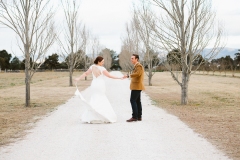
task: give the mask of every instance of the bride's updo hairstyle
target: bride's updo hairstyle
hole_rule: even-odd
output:
[[[98,64],[99,61],[100,63],[103,59],[103,57],[99,56],[94,60],[94,64]]]

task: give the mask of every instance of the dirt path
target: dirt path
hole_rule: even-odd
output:
[[[161,109],[153,105],[148,96],[144,93],[142,94],[143,114],[143,122],[138,122],[128,123],[125,121],[131,117],[131,108],[129,100],[130,95],[129,84],[130,80],[118,80],[106,79],[107,83],[107,95],[118,117],[117,123],[109,124],[85,124],[80,121],[80,117],[84,110],[81,101],[76,97],[72,98],[52,113],[41,120],[34,129],[30,130],[28,135],[24,139],[17,142],[0,150],[0,160],[13,160],[17,159],[24,160],[100,160],[123,160],[134,159],[145,160],[149,159],[156,160],[163,159],[184,160],[188,159],[201,160],[223,160],[228,159],[224,154],[219,151],[211,144],[197,134],[182,122],[178,118],[167,113]],[[91,90],[89,88],[81,93],[89,100]],[[120,72],[112,72],[116,75],[120,75]]]

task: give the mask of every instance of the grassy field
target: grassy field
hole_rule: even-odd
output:
[[[200,134],[226,153],[229,157],[236,159],[240,159],[240,84],[240,78],[227,77],[221,76],[203,75],[199,74],[191,76],[189,87],[189,104],[185,106],[180,105],[180,87],[172,78],[169,72],[159,72],[154,75],[152,80],[153,86],[148,86],[147,81],[147,76],[145,76],[146,93],[151,97],[154,103],[168,112],[175,115],[192,128],[196,132]],[[35,122],[51,111],[55,110],[58,105],[62,104],[72,97],[76,87],[68,87],[68,72],[37,72],[33,78],[31,88],[31,107],[29,108],[24,107],[25,86],[24,85],[24,73],[0,73],[0,146],[10,143],[27,133],[24,131],[34,126]],[[81,90],[89,86],[92,79],[92,77],[88,77],[87,81],[82,80],[79,85]],[[76,75],[81,75],[80,71],[73,74]]]
[[[62,104],[72,97],[75,91],[76,87],[69,87],[69,80],[67,72],[37,72],[33,77],[31,87],[31,107],[24,107],[25,96],[24,73],[0,73],[0,146],[7,144],[21,137],[26,134],[24,131],[34,126],[35,122],[51,111],[55,110],[57,106]],[[92,78],[93,77],[89,77],[87,81],[82,81],[78,88],[82,90],[89,86]],[[81,73],[77,72],[73,75],[80,75]]]
[[[153,86],[147,86],[147,79],[145,79],[146,88],[146,92],[158,106],[162,108],[168,112],[177,116],[191,128],[196,132],[199,133],[224,152],[229,156],[235,159],[240,159],[240,78],[236,78],[220,76],[204,75],[192,75],[190,79],[189,88],[189,104],[185,106],[180,105],[180,97],[181,91],[180,87],[172,78],[169,72],[162,72],[154,75],[152,80]]]

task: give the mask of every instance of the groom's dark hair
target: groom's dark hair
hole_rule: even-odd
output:
[[[139,55],[135,54],[133,54],[131,55],[135,57],[135,60],[136,58],[139,62]]]

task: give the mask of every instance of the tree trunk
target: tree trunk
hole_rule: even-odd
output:
[[[234,66],[232,69],[232,77],[236,77],[235,76],[236,67],[234,70]]]
[[[85,73],[87,70],[87,68],[85,64]],[[87,80],[87,76],[85,76],[85,80]],[[86,65],[86,62],[85,63]]]
[[[25,88],[26,90],[25,95],[26,93],[25,98],[25,107],[29,107],[30,105],[30,80],[29,69],[27,68],[25,68],[25,86],[26,84]],[[25,66],[27,65],[27,61],[24,62],[26,63]]]
[[[25,98],[25,105],[26,107],[30,107],[30,74],[29,70],[30,66],[29,68],[30,64],[30,59],[29,54],[26,54],[25,59],[25,85],[26,89],[25,87],[26,90],[25,95],[26,93]],[[25,52],[28,53],[29,49],[27,45],[25,45]]]
[[[70,66],[69,71],[69,86],[73,86],[72,78],[73,72],[73,68],[74,67]]]
[[[188,88],[189,76],[186,70],[183,70],[182,73],[182,78],[181,93],[181,104],[184,105],[188,104]]]
[[[84,58],[85,64],[84,65],[85,73],[87,71],[87,67],[86,62],[87,64],[86,53]],[[85,76],[85,80],[87,80],[87,76]],[[86,49],[85,48],[85,50],[86,50]]]
[[[24,32],[25,38],[24,50],[25,52],[25,78],[26,90],[25,105],[26,107],[30,107],[30,79],[31,75],[30,74],[29,69],[31,69],[30,49],[29,34],[29,24],[28,19],[29,15],[28,12],[25,16],[25,34]],[[26,5],[25,7],[27,7]],[[26,4],[27,6],[27,3]]]
[[[25,104],[26,107],[30,107],[30,87],[31,77],[29,69],[31,69],[31,63],[29,49],[30,48],[29,45],[28,30],[28,24],[26,20],[26,24],[25,24],[27,29],[26,30],[25,34],[26,36],[26,44],[24,45],[25,55],[25,82],[26,86],[24,87],[26,87]]]
[[[153,75],[152,76],[152,72],[150,68],[149,70],[149,74],[148,79],[149,86],[152,86],[151,80]]]

